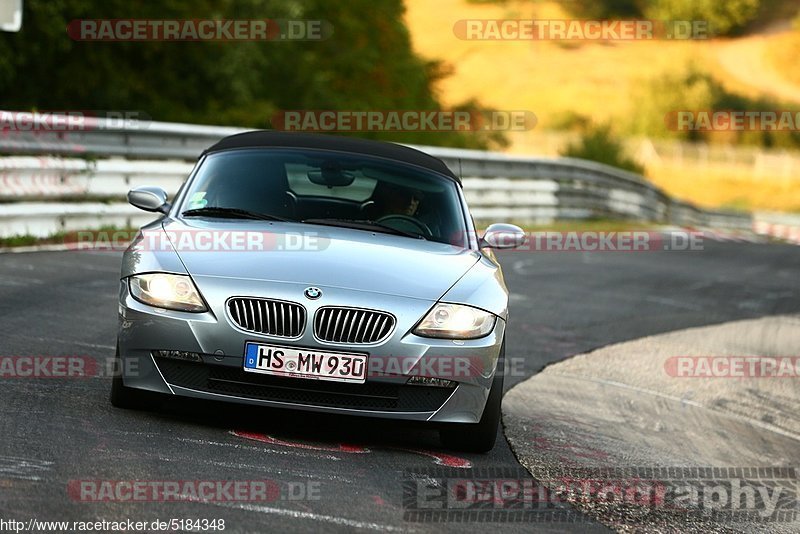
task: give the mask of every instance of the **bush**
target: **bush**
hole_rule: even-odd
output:
[[[648,19],[661,20],[708,20],[709,30],[712,35],[724,35],[740,29],[747,23],[754,19],[758,11],[760,0],[651,0],[643,10],[645,15]]]
[[[590,160],[609,165],[640,174],[644,174],[644,167],[625,154],[625,150],[621,140],[612,133],[610,125],[605,124],[591,126],[586,129],[578,142],[569,144],[562,152],[563,156]]]
[[[637,106],[626,126],[626,133],[658,138],[676,138],[692,141],[717,142],[772,147],[795,148],[800,147],[800,132],[772,131],[730,131],[704,132],[693,130],[673,130],[668,127],[667,115],[680,111],[763,111],[796,110],[797,106],[788,104],[766,97],[753,99],[729,91],[712,76],[694,64],[688,64],[643,83],[642,89],[634,96]]]
[[[713,110],[718,102],[724,98],[725,91],[715,79],[692,63],[688,65],[681,65],[675,70],[670,71],[646,81],[633,96],[636,106],[626,127],[630,134],[652,137],[677,137],[689,139],[696,137],[696,132],[677,132],[666,128],[665,119],[668,113],[684,110]]]

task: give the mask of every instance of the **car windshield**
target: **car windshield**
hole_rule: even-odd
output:
[[[211,154],[203,162],[185,194],[179,211],[184,217],[195,216],[274,219],[318,225],[345,227],[404,236],[466,247],[465,219],[455,181],[417,167],[370,156],[320,150],[296,149],[242,149]]]

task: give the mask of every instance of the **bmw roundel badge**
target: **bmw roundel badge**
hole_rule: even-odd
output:
[[[313,300],[319,299],[322,295],[322,291],[316,287],[309,287],[304,290],[304,294],[308,299]]]

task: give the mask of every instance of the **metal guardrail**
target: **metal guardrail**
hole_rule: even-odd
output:
[[[102,118],[81,117],[80,126],[70,131],[68,126],[61,126],[57,131],[53,129],[53,121],[45,116],[35,115],[23,126],[29,130],[0,131],[0,154],[25,154],[66,155],[96,157],[122,156],[131,159],[172,159],[195,160],[201,151],[223,137],[245,131],[240,128],[146,121],[120,121]]]
[[[34,121],[29,132],[9,131],[0,132],[0,215],[0,237],[22,234],[45,236],[60,231],[91,228],[103,225],[130,226],[142,224],[153,217],[121,203],[128,189],[145,184],[160,185],[173,194],[192,168],[192,163],[203,150],[221,138],[245,130],[236,128],[153,122],[123,127],[104,119],[85,119],[81,129],[74,131],[43,131],[44,125]],[[638,175],[595,162],[566,158],[515,157],[493,152],[423,146],[415,147],[443,160],[454,172],[462,176],[466,194],[475,218],[482,221],[506,220],[522,222],[546,223],[556,219],[624,218],[683,226],[747,230],[752,229],[752,217],[748,214],[707,211],[674,199]]]

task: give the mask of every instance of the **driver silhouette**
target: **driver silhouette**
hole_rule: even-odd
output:
[[[379,217],[383,217],[389,215],[399,215],[414,216],[418,212],[420,201],[420,195],[412,190],[391,184],[381,183],[376,189],[373,195],[373,200],[375,203],[375,210]]]

